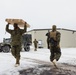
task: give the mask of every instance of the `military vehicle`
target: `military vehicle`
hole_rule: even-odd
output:
[[[0,43],[0,52],[3,52],[1,51],[5,52],[9,52],[11,48],[10,41],[11,43],[11,39],[9,38],[4,39],[6,38],[4,38],[2,43]]]
[[[30,46],[32,43],[32,38],[31,34],[24,34],[22,37],[22,49],[23,47],[25,51],[29,51],[30,50]]]
[[[22,37],[22,49],[24,49],[24,51],[29,51],[30,50],[30,46],[32,43],[31,44],[32,37],[31,39],[31,34],[23,34]],[[0,52],[10,52],[11,48],[11,43],[10,45],[11,41],[11,38],[4,38],[2,43],[0,43]]]

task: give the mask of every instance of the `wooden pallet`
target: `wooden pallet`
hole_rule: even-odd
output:
[[[4,20],[12,25],[15,23],[17,23],[19,27],[24,27],[24,25],[25,21],[21,19],[6,19]],[[27,27],[31,27],[29,26],[31,25],[27,24],[26,23]]]

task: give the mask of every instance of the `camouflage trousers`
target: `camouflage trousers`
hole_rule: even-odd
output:
[[[20,45],[14,45],[16,46],[12,46],[11,51],[12,55],[16,58],[20,59],[20,55],[21,47]]]
[[[35,44],[34,47],[35,49],[33,50],[37,51],[37,44]]]
[[[50,50],[51,54],[50,57],[50,61],[53,61],[55,59],[58,61],[61,56],[61,49],[58,47],[51,47]]]

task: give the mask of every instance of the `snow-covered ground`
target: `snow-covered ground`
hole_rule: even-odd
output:
[[[21,63],[19,67],[14,67],[15,61],[14,57],[10,54],[12,53],[5,53],[1,52],[0,55],[0,75],[19,75],[19,71],[25,69],[32,67],[36,67],[35,66],[39,64],[37,63],[32,61],[31,59],[38,60],[46,62],[49,62],[50,64],[50,58],[49,60],[50,54],[50,53],[49,49],[39,49],[36,51],[31,50],[28,52],[21,52],[21,58],[20,63]],[[62,51],[62,55],[59,61],[57,62],[60,63],[67,63],[72,65],[76,65],[76,48],[62,48],[61,51]]]

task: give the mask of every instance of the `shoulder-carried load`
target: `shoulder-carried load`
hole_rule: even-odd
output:
[[[60,32],[56,31],[54,32],[50,32],[50,42],[52,46],[57,46],[59,44],[60,40],[60,34],[61,36]]]
[[[5,19],[5,21],[13,25],[15,23],[17,23],[19,27],[24,27],[24,25],[25,21],[21,19],[7,19],[9,18]],[[31,27],[29,26],[31,25],[27,24],[26,23],[27,27]]]

